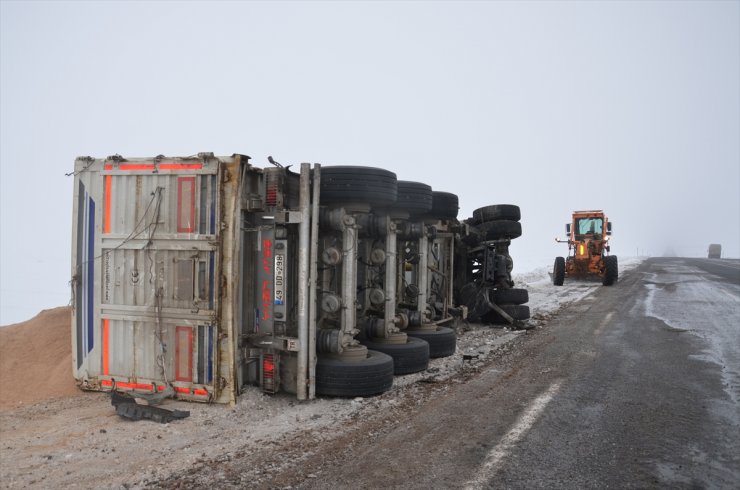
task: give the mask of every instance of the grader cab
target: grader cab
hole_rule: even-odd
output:
[[[569,248],[568,258],[556,257],[552,274],[553,284],[559,286],[563,285],[565,277],[578,278],[601,277],[603,285],[610,286],[618,281],[618,261],[616,255],[609,255],[610,247],[608,243],[611,235],[611,224],[602,210],[590,210],[588,211],[577,211],[573,213],[571,223],[566,225],[567,240],[555,239],[561,243],[567,243]]]

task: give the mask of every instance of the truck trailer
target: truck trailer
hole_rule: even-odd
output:
[[[305,401],[318,395],[363,396],[386,392],[392,385],[394,375],[426,369],[430,357],[445,357],[455,352],[455,333],[445,326],[453,321],[453,271],[461,227],[457,219],[457,197],[418,183],[399,183],[394,172],[373,167],[300,165],[298,173],[271,160],[268,168],[253,167],[247,155],[217,156],[203,152],[189,157],[126,158],[116,155],[103,158],[79,157],[75,163],[72,251],[72,344],[74,377],[82,389],[153,394],[172,391],[178,399],[232,404],[246,387],[258,386],[266,393],[288,392]]]

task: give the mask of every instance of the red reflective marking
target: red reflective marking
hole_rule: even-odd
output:
[[[112,170],[113,168],[113,166],[111,165],[105,165],[104,168],[106,170]]]
[[[176,350],[175,354],[176,376],[176,381],[192,381],[192,357],[193,335],[193,328],[179,325],[176,329]]]
[[[195,177],[178,177],[177,214],[177,231],[180,233],[192,233],[195,228]]]
[[[193,391],[195,395],[203,396],[207,396],[208,395],[208,391],[203,389],[197,389]]]
[[[190,389],[188,388],[179,387],[175,387],[175,391],[176,391],[180,393],[190,394]]]

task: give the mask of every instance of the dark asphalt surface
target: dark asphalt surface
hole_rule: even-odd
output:
[[[740,488],[740,409],[736,397],[723,380],[722,365],[705,360],[706,342],[691,333],[693,324],[678,328],[659,319],[647,317],[643,302],[646,278],[659,281],[667,275],[694,276],[686,281],[730,282],[735,298],[723,307],[691,304],[700,298],[688,296],[673,311],[674,318],[692,314],[688,310],[703,309],[712,327],[740,329],[737,288],[740,284],[738,261],[725,264],[697,259],[651,259],[615,289],[599,289],[586,303],[564,313],[550,328],[559,331],[558,340],[541,354],[556,357],[566,348],[560,345],[569,335],[580,336],[580,352],[576,353],[562,388],[527,437],[511,453],[490,485],[522,488],[547,487],[643,488],[648,487],[679,488]],[[598,322],[612,312],[611,320],[600,329]],[[708,271],[710,275],[686,271],[687,267]],[[736,363],[740,344],[731,347]],[[668,287],[667,297],[681,293]],[[728,316],[736,320],[727,325]],[[670,277],[666,284],[674,284]]]
[[[354,443],[328,448],[291,477],[285,474],[279,484],[300,488],[740,488],[740,383],[734,385],[733,377],[740,372],[740,343],[717,350],[708,337],[715,330],[724,332],[724,339],[735,339],[740,325],[740,283],[737,279],[737,261],[717,264],[697,259],[650,259],[611,287],[601,287],[581,301],[560,311],[545,328],[518,340],[512,355],[492,362],[478,376],[417,407],[398,422],[368,434],[365,444]],[[647,314],[667,310],[658,318]]]
[[[370,416],[356,416],[323,438],[321,433],[297,434],[270,449],[194,469],[193,473],[159,483],[166,488],[227,488],[356,489],[601,488],[740,489],[740,260],[662,258],[650,259],[623,276],[615,287],[597,287],[583,299],[559,310],[544,326],[514,339],[507,350],[463,377],[436,384],[420,384]]]

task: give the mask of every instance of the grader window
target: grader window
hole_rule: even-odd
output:
[[[591,234],[602,234],[603,223],[602,219],[598,218],[581,218],[577,220],[576,227],[576,233],[580,235]]]

